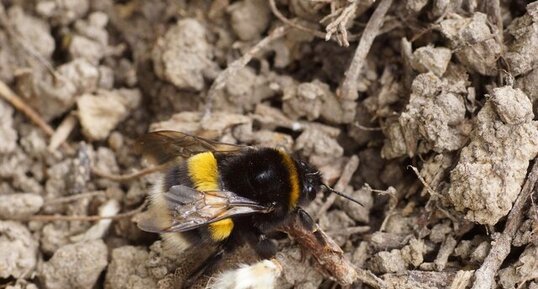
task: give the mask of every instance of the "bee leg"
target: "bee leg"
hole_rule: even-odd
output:
[[[258,240],[258,241],[254,246],[254,248],[259,257],[263,259],[269,259],[275,256],[277,251],[277,244],[271,239],[267,238],[264,234],[260,234]]]
[[[304,228],[309,231],[312,232],[320,244],[325,245],[326,245],[326,243],[325,239],[321,233],[319,228],[318,226],[312,218],[304,209],[300,208],[297,211],[298,216],[301,223]]]
[[[184,281],[181,288],[191,288],[194,284],[200,277],[206,273],[210,272],[218,263],[222,258],[226,250],[224,246],[220,246],[215,253],[211,255],[205,260],[204,260],[202,264],[197,267],[189,277],[189,278]]]
[[[302,208],[298,208],[297,211],[298,216],[300,221],[304,228],[308,230],[308,231],[315,232],[317,229],[317,225],[310,215],[303,209]]]
[[[276,255],[277,248],[277,244],[271,239],[267,238],[260,228],[254,227],[247,232],[243,233],[243,236],[245,239],[254,250],[260,259],[270,259]]]
[[[203,275],[207,274],[211,274],[215,268],[222,259],[225,254],[233,252],[236,249],[244,244],[244,242],[241,235],[239,234],[232,233],[228,238],[218,244],[217,250],[205,260],[204,260],[202,264],[196,268],[190,276],[184,283],[182,286],[184,288],[191,288],[198,279]]]

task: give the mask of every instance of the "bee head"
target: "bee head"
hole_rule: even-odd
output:
[[[301,195],[299,199],[299,205],[305,205],[309,203],[314,200],[318,192],[321,191],[322,184],[322,177],[320,172],[315,168],[311,165],[301,160],[297,160],[297,165],[299,177],[302,185],[301,190]]]
[[[311,165],[301,160],[296,159],[297,167],[298,174],[301,181],[302,186],[301,190],[301,194],[299,198],[299,205],[303,206],[308,204],[314,200],[318,192],[323,191],[336,194],[353,202],[357,204],[362,206],[362,204],[357,200],[341,192],[335,190],[322,182],[322,177],[321,172]]]

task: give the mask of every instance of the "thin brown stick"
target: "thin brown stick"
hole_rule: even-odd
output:
[[[349,160],[346,165],[342,171],[340,178],[334,187],[334,190],[339,191],[344,191],[346,187],[349,183],[355,172],[359,167],[359,156],[353,155]],[[331,207],[338,196],[337,194],[331,194],[323,204],[316,214],[316,219],[319,219]]]
[[[53,136],[54,130],[34,109],[29,106],[18,96],[2,81],[0,81],[0,96],[10,103],[13,107],[20,111],[24,114],[33,122],[45,132],[49,136]]]
[[[301,25],[291,20],[286,17],[279,11],[277,6],[276,5],[275,0],[269,0],[269,4],[272,11],[275,16],[281,21],[285,24],[289,26],[302,31],[307,32],[319,38],[325,38],[326,33],[321,31],[309,28]]]
[[[382,25],[384,21],[385,15],[391,5],[393,0],[381,0],[368,22],[363,32],[351,63],[345,74],[345,78],[340,88],[340,96],[343,100],[354,101],[358,98],[357,87],[357,82],[358,76],[368,53],[369,52],[374,40],[379,33]]]
[[[360,268],[356,268],[357,280],[362,282],[374,288],[383,289],[388,287],[385,281],[381,279],[368,270]]]
[[[532,193],[538,180],[538,160],[535,160],[532,168],[521,191],[508,216],[505,228],[501,235],[495,240],[488,254],[480,268],[475,273],[475,280],[472,289],[489,289],[493,288],[495,276],[501,265],[510,252],[511,244],[513,237],[523,221],[523,209],[529,197]]]
[[[497,38],[497,40],[501,45],[503,42],[503,22],[501,9],[500,4],[500,0],[490,0],[484,1],[482,3],[483,6],[481,10],[485,12],[488,16],[489,21],[493,24],[494,32]]]
[[[168,164],[160,164],[162,165],[157,165],[152,167],[146,168],[136,172],[130,174],[118,175],[105,172],[102,171],[93,166],[91,167],[91,171],[94,175],[114,181],[119,182],[125,182],[142,177],[142,176],[154,173],[163,169],[167,167]]]
[[[271,43],[277,39],[281,38],[289,31],[289,27],[285,26],[280,26],[272,31],[264,38],[249,50],[241,57],[235,60],[223,71],[219,74],[211,86],[207,94],[206,106],[205,108],[204,119],[210,115],[212,109],[213,99],[215,98],[217,91],[223,88],[226,83],[228,79],[235,75],[240,69],[246,66],[251,60]]]
[[[408,168],[412,169],[412,170],[415,174],[419,180],[423,185],[426,189],[428,193],[433,196],[440,196],[440,194],[435,191],[426,181],[422,176],[416,167],[409,165]]]
[[[380,127],[368,127],[361,125],[358,121],[354,123],[353,122],[353,127],[354,126],[362,130],[367,131],[382,131],[382,128]]]
[[[54,134],[54,129],[32,108],[28,105],[17,95],[7,86],[7,84],[0,80],[0,96],[11,104],[14,108],[23,113],[27,117],[43,131],[46,135],[50,137]],[[66,143],[62,143],[61,145],[68,153],[72,152],[72,148]]]
[[[358,168],[359,164],[359,158],[355,155],[353,155],[346,164],[338,181],[334,187],[335,191],[344,191],[345,188],[349,183],[353,175]],[[331,207],[335,200],[337,196],[336,194],[331,194],[324,203],[321,207],[316,214],[316,219],[318,219]]]
[[[50,139],[48,148],[52,151],[56,150],[57,148],[65,142],[75,127],[77,123],[77,118],[72,114],[68,115],[56,129],[52,135]]]
[[[339,44],[345,47],[349,47],[349,39],[346,26],[348,22],[352,21],[355,17],[356,9],[357,11],[359,1],[353,1],[343,8],[341,8],[339,13],[331,13],[334,18],[326,27],[326,40],[329,40],[333,34],[337,37]]]
[[[87,216],[79,216],[75,215],[71,216],[59,215],[34,215],[24,219],[17,219],[20,221],[37,221],[41,222],[62,221],[97,221],[106,219],[110,219],[114,220],[126,218],[130,217],[139,213],[143,211],[147,204],[147,200],[137,208],[133,210],[123,213],[112,216],[101,216],[97,215]]]
[[[284,16],[278,9],[276,5],[275,0],[269,0],[269,4],[272,11],[275,16],[281,21],[285,24],[293,28],[312,34],[313,36],[327,40],[327,34],[329,33],[309,28],[299,24],[292,20]],[[361,34],[352,34],[347,36],[347,41],[355,41],[359,38]],[[340,43],[340,42],[333,34],[329,39],[334,40]],[[346,44],[342,42],[341,44]],[[350,45],[348,44],[343,46]]]
[[[346,286],[358,281],[363,282],[375,288],[386,288],[385,283],[368,271],[361,269],[357,269],[345,258],[342,250],[336,243],[319,228],[313,232],[304,226],[295,213],[283,224],[279,226],[278,230],[282,231],[288,234],[307,252],[309,252],[316,261],[323,269],[328,274],[341,285]]]
[[[327,231],[327,234],[331,236],[347,236],[355,234],[364,233],[369,232],[371,228],[370,226],[356,226],[352,227],[348,227],[343,229],[339,229],[334,231]]]
[[[44,202],[44,205],[53,205],[70,202],[85,198],[88,198],[96,196],[105,195],[105,191],[92,191],[90,192],[82,193],[70,196],[51,199]]]

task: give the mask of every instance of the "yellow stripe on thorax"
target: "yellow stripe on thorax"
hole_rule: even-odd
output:
[[[187,162],[188,168],[189,176],[194,185],[194,188],[200,191],[206,191],[219,190],[217,161],[213,153],[209,152],[197,154],[189,158]],[[233,221],[229,218],[209,224],[208,228],[213,241],[220,241],[226,239],[232,232],[234,225]]]
[[[279,150],[280,155],[282,156],[283,162],[287,169],[289,173],[289,179],[291,186],[291,190],[289,198],[289,204],[290,208],[295,208],[298,202],[300,193],[299,183],[299,179],[295,163],[289,154],[282,150]]]

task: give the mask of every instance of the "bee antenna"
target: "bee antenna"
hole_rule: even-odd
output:
[[[327,185],[326,184],[322,184],[322,186],[326,188],[329,192],[334,193],[349,200],[358,204],[362,206],[364,206],[364,205],[360,203],[360,202],[349,196],[341,192],[337,191],[333,189]]]

